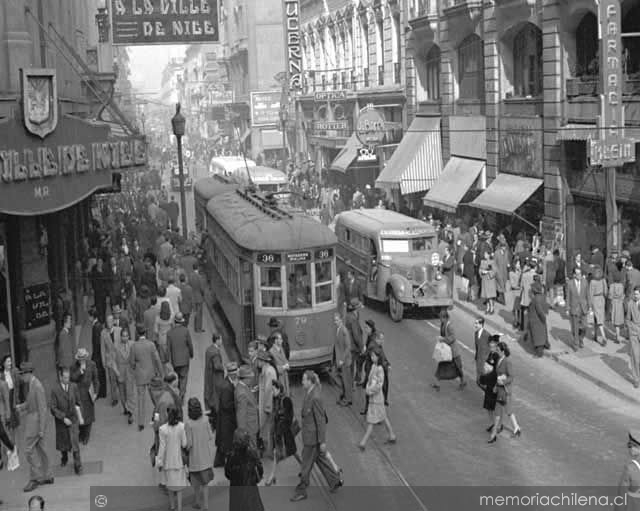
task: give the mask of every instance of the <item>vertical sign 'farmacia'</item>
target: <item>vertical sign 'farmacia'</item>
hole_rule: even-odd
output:
[[[302,75],[302,56],[300,36],[300,0],[284,0],[285,36],[285,60],[287,67],[289,82],[289,90],[298,90],[302,89],[303,82]]]

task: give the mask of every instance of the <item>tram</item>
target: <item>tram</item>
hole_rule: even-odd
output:
[[[209,197],[203,217],[202,226],[206,233],[207,276],[216,299],[233,331],[235,344],[241,356],[246,357],[248,343],[260,336],[268,337],[272,330],[268,325],[271,317],[279,319],[289,339],[291,370],[312,367],[324,368],[332,365],[333,337],[326,333],[332,331],[333,314],[338,309],[335,284],[337,238],[331,230],[305,214],[280,207],[261,192],[210,178],[206,183],[197,182],[195,188],[196,212],[205,198]]]

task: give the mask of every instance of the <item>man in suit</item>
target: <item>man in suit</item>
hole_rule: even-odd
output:
[[[344,322],[346,328],[349,333],[351,341],[351,371],[353,376],[356,381],[360,381],[361,358],[365,351],[365,344],[364,344],[362,327],[359,320],[359,310],[362,306],[359,298],[352,298],[347,305],[347,311]]]
[[[75,346],[75,340],[71,334],[72,320],[70,313],[64,313],[63,318],[63,326],[58,335],[56,341],[56,363],[57,367],[70,367],[74,364]]]
[[[248,432],[252,441],[252,445],[255,450],[257,444],[257,438],[259,431],[259,424],[258,407],[255,396],[248,384],[254,381],[255,375],[252,369],[246,365],[242,365],[238,371],[238,382],[235,387],[236,424],[237,428],[241,428]]]
[[[223,467],[229,454],[231,453],[233,444],[233,436],[237,426],[236,408],[235,399],[235,388],[238,382],[238,365],[234,362],[230,362],[225,366],[227,376],[223,381],[219,390],[218,414],[217,412],[215,443],[217,449],[214,461],[214,467]]]
[[[25,457],[30,467],[30,479],[23,491],[28,492],[35,490],[40,485],[54,483],[53,473],[50,466],[45,444],[48,414],[47,401],[43,385],[33,373],[34,367],[31,362],[24,362],[20,369],[22,383],[28,388],[25,401],[18,405],[18,410],[22,415],[21,422],[24,426]]]
[[[189,326],[190,319],[194,304],[193,299],[193,289],[188,282],[185,274],[181,273],[179,277],[179,288],[181,293],[180,310],[184,317],[186,326]]]
[[[189,283],[193,291],[194,326],[194,332],[204,332],[202,325],[203,309],[204,295],[206,284],[203,277],[199,272],[197,263],[193,267],[193,271],[189,277]]]
[[[79,438],[79,416],[77,411],[80,407],[80,397],[76,384],[70,382],[70,368],[63,367],[58,370],[58,382],[51,391],[50,408],[55,420],[56,440],[56,450],[61,451],[61,466],[65,466],[68,462],[68,452],[72,451],[74,462],[74,470],[77,475],[82,474],[82,466],[80,457]]]
[[[216,431],[217,418],[220,395],[220,390],[224,381],[224,369],[222,355],[222,338],[219,334],[215,333],[212,338],[213,343],[207,349],[205,353],[205,359],[204,388],[203,397],[205,405],[208,410],[209,420],[212,431]]]
[[[451,248],[448,243],[444,248],[444,252],[442,261],[441,266],[442,275],[448,279],[450,287],[453,288],[453,284],[455,263],[455,259],[451,252]]]
[[[300,474],[300,481],[295,490],[295,494],[290,500],[295,502],[307,499],[307,488],[309,484],[310,474],[314,463],[318,465],[328,484],[331,492],[335,492],[343,483],[340,469],[337,472],[327,455],[326,438],[327,415],[321,399],[318,375],[312,371],[305,371],[302,378],[302,383],[305,393],[301,409],[301,434],[303,446]]]
[[[632,375],[634,379],[634,387],[637,388],[640,386],[640,287],[636,287],[633,291],[631,300],[627,303],[626,319],[626,323],[629,335],[629,351],[631,370]]]
[[[143,328],[147,333],[148,339],[155,342],[155,326],[156,318],[159,313],[159,309],[157,297],[155,295],[151,297],[150,302],[149,308],[143,312]]]
[[[179,385],[180,397],[183,398],[186,392],[190,361],[193,357],[194,353],[193,346],[189,330],[185,325],[183,314],[179,312],[175,314],[174,321],[175,325],[167,334],[167,349],[170,362],[179,379]]]
[[[115,345],[121,341],[120,335],[121,329],[114,326],[114,320],[113,315],[107,315],[105,326],[101,334],[101,348],[102,364],[105,369],[106,373],[107,384],[111,398],[111,405],[115,407],[118,403],[118,397],[119,393],[118,386],[118,372],[116,360]]]
[[[334,321],[336,328],[336,338],[334,348],[334,355],[336,367],[336,378],[339,383],[340,390],[340,395],[337,404],[341,406],[350,406],[352,403],[353,379],[351,368],[351,338],[349,332],[343,322],[340,314],[337,311],[334,315]]]
[[[138,340],[133,344],[130,355],[130,364],[134,374],[136,385],[136,401],[138,430],[142,431],[146,422],[150,419],[148,404],[147,399],[147,395],[151,396],[149,390],[149,386],[153,377],[156,376],[163,377],[164,373],[162,365],[158,353],[154,344],[145,337],[145,332],[144,328],[138,328]]]
[[[586,325],[586,316],[589,312],[588,283],[582,274],[582,270],[579,266],[575,266],[573,273],[573,277],[567,285],[567,304],[571,321],[571,328],[573,339],[573,348],[575,352],[580,348],[584,347],[583,341]]]
[[[490,335],[485,329],[485,320],[481,317],[477,317],[474,323],[475,356],[477,383],[480,385],[479,381],[484,371],[484,364],[486,361],[490,350],[489,345]]]

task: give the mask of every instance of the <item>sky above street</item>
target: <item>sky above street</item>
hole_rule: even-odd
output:
[[[183,58],[187,45],[157,45],[155,46],[138,46],[129,48],[131,73],[131,80],[134,88],[141,92],[152,92],[156,94],[160,92],[162,71],[171,58]]]

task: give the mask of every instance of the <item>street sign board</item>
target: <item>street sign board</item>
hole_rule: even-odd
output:
[[[125,45],[129,46],[157,44],[174,44],[211,43],[219,41],[218,18],[218,0],[111,0],[112,32],[112,40],[114,45]]]
[[[322,91],[314,93],[314,101],[317,102],[338,101],[347,100],[347,90],[336,90],[334,91]]]
[[[314,121],[314,131],[338,130],[348,130],[348,122],[345,120],[339,120],[337,121]]]
[[[251,92],[251,118],[253,127],[270,126],[277,126],[280,122],[281,91],[266,91],[262,92]]]
[[[363,146],[376,146],[383,142],[387,127],[382,113],[373,107],[373,105],[368,105],[359,111],[356,127],[356,136]]]
[[[607,167],[620,167],[625,163],[635,161],[635,141],[625,137],[624,132],[623,71],[623,52],[621,36],[621,9],[620,0],[600,0],[598,4],[599,20],[602,91],[601,100],[601,115],[599,121],[599,140],[590,140],[590,162],[592,166],[600,165]]]

